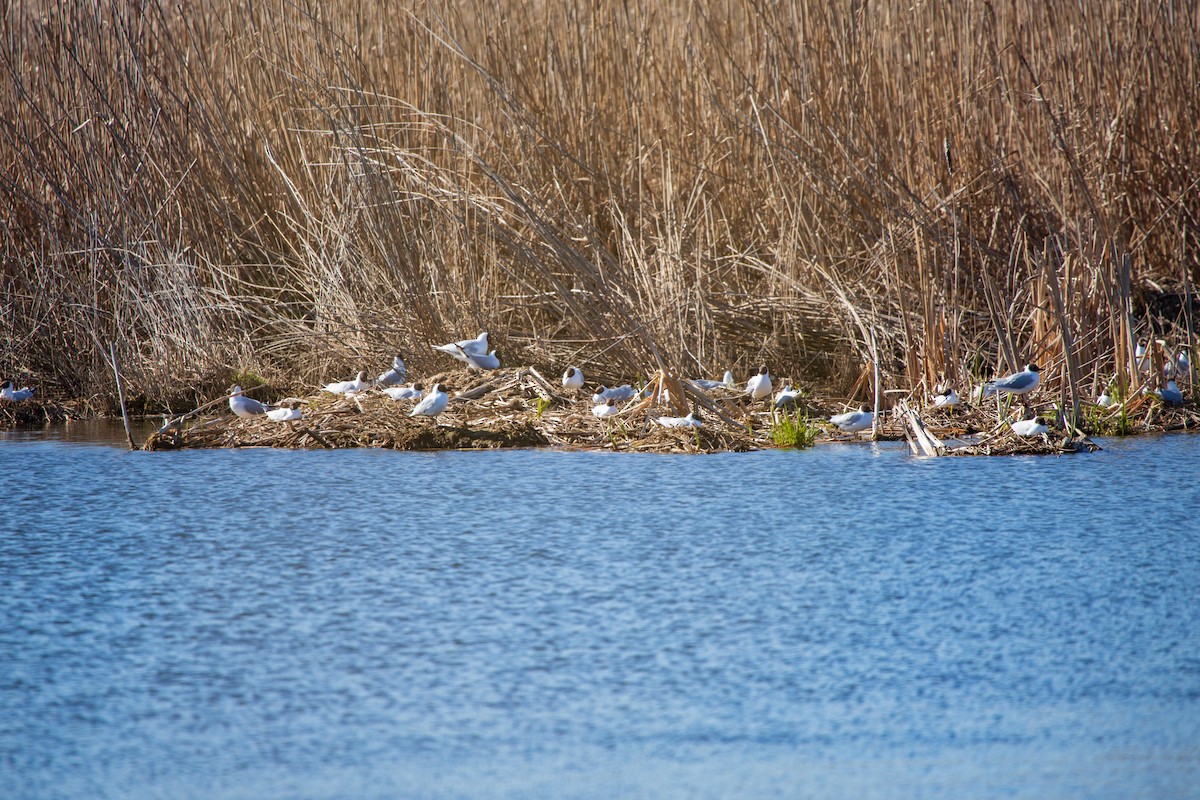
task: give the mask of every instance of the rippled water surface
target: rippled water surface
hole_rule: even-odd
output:
[[[262,450],[135,453],[50,432],[0,437],[0,798],[44,798],[857,797],[1175,798],[1200,796],[1200,441],[1189,435],[1107,442],[1104,452],[1067,458],[915,459],[896,446],[828,445],[810,451],[704,456],[664,456],[537,451],[420,454],[371,451],[299,452]]]

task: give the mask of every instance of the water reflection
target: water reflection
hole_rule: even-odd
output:
[[[0,442],[56,442],[118,446],[128,448],[128,439],[122,421],[112,419],[86,419],[39,427],[0,431]],[[139,446],[162,424],[161,419],[139,419],[131,419],[130,428],[135,444]]]

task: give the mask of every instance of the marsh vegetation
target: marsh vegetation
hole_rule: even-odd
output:
[[[1071,408],[1110,385],[1131,396],[1144,379],[1134,365],[1134,343],[1162,338],[1170,350],[1191,342],[1200,232],[1200,11],[1191,3],[1141,0],[1070,4],[772,4],[743,0],[606,3],[405,2],[174,4],[153,1],[134,4],[19,3],[2,12],[7,32],[0,49],[1,369],[65,397],[111,397],[107,344],[116,343],[133,403],[192,405],[220,394],[236,372],[282,387],[311,386],[403,351],[417,373],[445,368],[427,345],[489,329],[507,365],[580,366],[601,381],[663,369],[676,376],[746,374],[759,362],[842,397],[870,397],[874,361],[885,386],[930,391],[939,379],[960,385],[1037,360],[1050,397]]]

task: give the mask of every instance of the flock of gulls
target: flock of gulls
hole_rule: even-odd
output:
[[[447,387],[437,382],[427,389],[420,383],[405,385],[408,370],[401,356],[396,355],[390,368],[371,379],[364,370],[350,380],[327,383],[320,390],[333,395],[352,396],[372,389],[398,401],[416,401],[408,416],[435,418],[447,409],[450,399]],[[735,382],[732,372],[727,370],[721,380],[695,379],[687,381],[696,388],[707,391],[722,389],[738,392],[755,401],[771,401],[775,409],[784,409],[798,402],[800,391],[787,384],[772,396],[773,382],[767,366],[761,366],[742,388]],[[242,387],[236,384],[229,389],[228,405],[233,414],[245,418],[261,416],[278,423],[291,423],[303,418],[300,401],[290,400],[274,406],[245,396]],[[497,351],[489,348],[487,331],[474,338],[433,346],[434,350],[450,355],[477,372],[501,368]],[[971,393],[976,402],[995,396],[1021,397],[1034,391],[1041,383],[1040,368],[1031,362],[1023,370],[982,384]],[[597,419],[608,420],[621,414],[621,404],[648,396],[652,389],[638,390],[629,384],[611,387],[601,386],[592,394],[592,413]],[[1182,348],[1164,364],[1165,389],[1144,389],[1168,405],[1181,405],[1183,396],[1175,381],[1176,374],[1190,374],[1190,360]],[[865,404],[854,410],[830,416],[828,421],[844,433],[856,433],[874,427],[874,414]],[[694,411],[684,416],[657,416],[653,421],[665,428],[699,428],[704,424],[699,411]],[[1011,429],[1019,436],[1039,436],[1049,429],[1035,416],[1010,422]],[[952,408],[962,401],[952,385],[938,385],[931,404],[932,408]],[[35,391],[27,386],[17,389],[10,379],[0,384],[1,401],[18,403],[30,399]],[[582,369],[572,365],[563,373],[561,381],[563,388],[578,393],[586,388]],[[1138,344],[1135,356],[1139,368],[1144,370],[1150,361],[1146,345]],[[1116,402],[1108,388],[1094,402],[1106,409]],[[669,391],[661,389],[663,397],[669,400]]]
[[[336,395],[352,396],[373,389],[396,401],[416,401],[408,416],[435,418],[447,408],[451,397],[445,386],[437,382],[427,389],[421,383],[405,384],[407,369],[401,356],[397,354],[389,370],[371,379],[364,370],[350,380],[327,383],[320,391]],[[776,409],[786,408],[798,402],[800,392],[789,384],[775,392],[769,369],[764,365],[741,387],[735,381],[731,371],[726,371],[721,380],[695,379],[687,381],[695,387],[707,391],[722,389],[738,392],[755,401],[771,401]],[[977,402],[993,397],[1020,398],[1033,392],[1041,383],[1041,370],[1035,363],[1028,363],[1025,369],[978,386],[971,396]],[[447,354],[477,371],[495,370],[501,366],[496,350],[489,348],[487,331],[474,338],[433,346],[434,350]],[[240,417],[264,416],[278,422],[292,422],[303,417],[298,403],[293,401],[277,408],[243,396],[240,386],[233,386],[228,405]],[[610,420],[622,413],[622,404],[648,396],[650,389],[640,391],[628,384],[610,387],[600,385],[591,396],[593,405],[591,412],[597,419]],[[857,409],[830,416],[828,421],[843,433],[855,433],[871,429],[875,421],[873,410],[864,405]],[[1182,403],[1182,395],[1173,379],[1175,369],[1186,370],[1191,368],[1185,353],[1181,351],[1169,364],[1167,388],[1154,391],[1166,404]],[[704,422],[698,410],[683,416],[657,416],[652,419],[657,425],[668,428],[701,427]],[[1018,436],[1037,436],[1047,433],[1048,427],[1035,415],[1009,423]],[[931,404],[932,408],[952,408],[962,401],[952,385],[938,385]],[[585,389],[585,375],[579,367],[571,366],[562,374],[561,383],[564,389],[578,393]],[[1108,408],[1113,402],[1107,392],[1096,400],[1098,405]],[[1145,355],[1143,345],[1138,352],[1139,364]]]

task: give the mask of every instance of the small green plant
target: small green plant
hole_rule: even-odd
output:
[[[1084,411],[1085,422],[1090,432],[1096,435],[1109,436],[1126,436],[1132,434],[1134,429],[1133,423],[1122,403],[1119,415],[1111,414],[1110,410],[1096,406],[1089,406]]]
[[[778,447],[785,448],[804,449],[812,446],[821,429],[804,414],[783,412],[775,415],[769,434],[771,441]]]
[[[237,371],[232,377],[232,382],[246,389],[266,384],[266,378],[258,372],[252,369],[247,368]]]
[[[552,401],[551,399],[538,396],[536,403],[536,411],[535,418],[539,419],[550,406]]]

